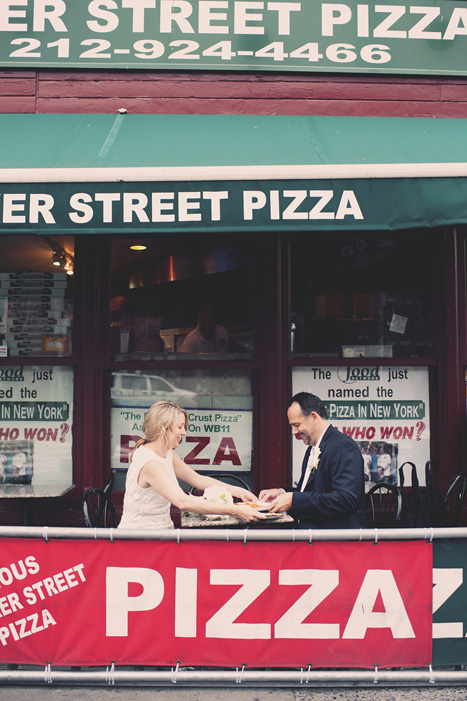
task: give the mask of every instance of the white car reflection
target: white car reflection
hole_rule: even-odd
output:
[[[195,399],[196,392],[181,388],[177,388],[168,381],[160,376],[146,374],[124,373],[119,373],[114,375],[114,382],[111,390],[112,406],[150,406],[156,401],[168,399],[177,403],[184,407],[192,408],[197,406]]]

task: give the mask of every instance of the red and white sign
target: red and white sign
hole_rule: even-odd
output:
[[[432,548],[425,542],[335,543],[182,542],[142,541],[48,541],[4,539],[0,567],[0,659],[2,663],[87,665],[126,664],[235,666],[272,667],[319,667],[428,666],[432,656]]]

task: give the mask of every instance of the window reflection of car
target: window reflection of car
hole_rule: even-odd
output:
[[[196,392],[181,388],[177,388],[167,380],[159,376],[142,374],[119,373],[114,376],[114,382],[111,391],[112,404],[115,406],[148,406],[157,401],[167,399],[174,401],[184,407],[196,407],[196,402],[194,399]]]

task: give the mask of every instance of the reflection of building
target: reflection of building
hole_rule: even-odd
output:
[[[257,490],[271,482],[284,485],[291,481],[289,430],[284,417],[287,399],[301,371],[310,373],[307,388],[323,374],[341,366],[355,370],[391,367],[393,372],[423,368],[428,417],[390,425],[413,431],[413,438],[387,438],[400,446],[410,439],[419,455],[439,462],[444,487],[462,466],[466,409],[462,388],[467,357],[465,333],[465,194],[466,98],[464,67],[456,65],[456,76],[442,73],[449,46],[437,54],[441,67],[400,72],[368,63],[336,60],[332,66],[308,59],[303,49],[300,68],[277,56],[277,46],[250,70],[213,55],[211,68],[172,63],[161,72],[146,56],[144,71],[126,69],[101,56],[98,68],[71,66],[63,59],[59,74],[45,65],[45,55],[30,57],[27,71],[11,57],[4,64],[0,137],[6,213],[0,224],[0,309],[8,309],[0,327],[0,345],[8,335],[8,365],[0,366],[0,389],[8,390],[15,384],[1,373],[26,361],[39,367],[69,369],[74,381],[74,422],[68,421],[68,441],[75,434],[72,478],[69,463],[59,457],[61,433],[47,443],[48,453],[77,488],[52,514],[57,524],[81,524],[81,494],[86,485],[102,486],[112,465],[112,413],[165,397],[197,409],[252,410],[253,422],[250,450],[253,468],[247,477]],[[181,357],[183,338],[195,326],[196,311],[213,303],[219,323],[229,331],[230,348],[222,357]],[[34,473],[50,469],[47,461],[34,454]],[[26,272],[41,282],[32,295]],[[110,298],[128,302],[121,314]],[[218,430],[227,440],[230,427],[227,422]],[[387,392],[392,386],[386,378],[377,384]],[[36,508],[39,523],[50,515]],[[431,56],[435,49],[423,41],[424,50]],[[13,41],[22,37],[14,29],[8,33]],[[189,35],[201,45],[204,37]]]

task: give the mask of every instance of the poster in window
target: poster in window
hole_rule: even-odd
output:
[[[430,458],[429,372],[427,367],[357,366],[294,368],[293,377],[293,394],[304,391],[320,396],[326,407],[329,421],[336,428],[352,437],[360,447],[364,463],[366,481],[374,483],[385,481],[398,485],[398,468],[407,460],[416,464],[420,485],[425,483],[425,464]],[[293,480],[299,479],[304,448],[293,443]]]
[[[24,484],[38,486],[72,484],[73,369],[69,367],[0,365],[0,483]]]
[[[212,472],[249,472],[252,468],[253,440],[253,420],[251,386],[249,375],[241,372],[224,371],[201,374],[197,371],[184,372],[176,371],[122,371],[113,373],[111,392],[111,444],[112,468],[127,470],[131,454],[138,440],[143,437],[142,425],[146,412],[153,403],[162,400],[174,401],[187,411],[188,423],[186,435],[176,453],[188,464],[196,470]]]

